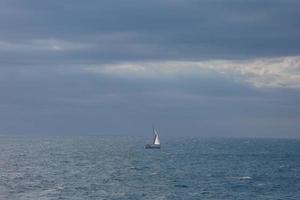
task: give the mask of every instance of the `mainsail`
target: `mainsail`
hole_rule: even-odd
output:
[[[160,144],[159,136],[156,130],[154,129],[153,128],[154,135],[154,139],[153,144],[157,145],[161,145]]]
[[[160,147],[160,141],[158,133],[154,127],[153,128],[153,132],[154,136],[152,144],[146,144],[145,147],[147,149],[160,149],[161,145]]]

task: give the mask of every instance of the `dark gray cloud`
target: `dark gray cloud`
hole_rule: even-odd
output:
[[[300,112],[299,107],[300,96],[298,82],[300,43],[300,2],[291,0],[255,1],[212,1],[176,0],[145,1],[137,0],[107,1],[92,0],[88,1],[70,0],[51,1],[27,0],[0,0],[0,134],[13,133],[82,133],[135,134],[148,133],[146,129],[154,122],[165,135],[184,133],[188,135],[299,137]],[[171,61],[171,65],[176,65],[176,61],[184,61],[179,67],[187,70],[194,69],[190,62],[204,62],[201,66],[220,59],[232,60],[212,67],[221,73],[192,71],[188,73],[176,72],[176,76],[166,76],[171,68],[163,67],[165,61]],[[157,64],[162,70],[144,70],[152,76],[141,76],[132,67],[129,75],[120,76],[116,73],[93,73],[87,70],[90,66],[102,70],[107,63],[116,66],[127,66],[152,68]],[[236,78],[246,72],[252,82],[262,85],[283,86],[282,88],[257,88]],[[227,75],[220,72],[235,69],[234,73]],[[277,62],[278,57],[288,57]],[[272,59],[260,63],[266,57]],[[230,65],[238,59],[237,65]],[[271,80],[265,82],[265,77]]]
[[[117,1],[91,1],[87,2],[79,1],[39,1],[35,0],[17,1],[9,1],[1,0],[0,20],[1,24],[0,37],[13,43],[27,42],[33,39],[51,39],[66,40],[74,43],[78,42],[93,45],[89,50],[73,52],[73,58],[79,57],[85,60],[109,61],[122,60],[165,59],[175,58],[180,59],[243,58],[255,57],[276,56],[298,55],[300,40],[298,36],[300,32],[299,16],[300,10],[300,3],[296,1],[248,1],[244,2],[236,1],[159,1],[139,1],[135,0]],[[70,52],[67,52],[64,58],[69,59]],[[53,52],[47,54],[51,60]]]
[[[178,79],[170,79],[164,80],[121,78],[93,75],[76,74],[62,75],[51,71],[45,74],[39,75],[39,78],[26,77],[22,74],[14,80],[1,80],[1,133],[32,133],[65,134],[147,134],[152,122],[159,127],[164,135],[177,135],[181,133],[188,135],[213,136],[237,136],[298,137],[300,111],[298,104],[300,100],[300,94],[298,90],[287,89],[281,90],[257,89],[227,80],[214,77],[182,77]]]

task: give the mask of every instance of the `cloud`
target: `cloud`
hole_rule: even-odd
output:
[[[77,50],[86,49],[90,47],[90,45],[80,42],[78,42],[54,39],[31,39],[31,40],[19,42],[14,41],[14,42],[7,41],[3,40],[0,40],[0,50],[5,52],[9,52],[11,51],[15,52],[26,51],[24,52],[33,51],[72,51]]]
[[[136,0],[125,0],[121,2],[103,0],[101,1],[92,0],[88,3],[76,0],[70,1],[44,1],[28,0],[24,1],[10,0],[2,0],[0,8],[0,40],[10,42],[9,46],[19,43],[27,45],[27,41],[38,39],[45,40],[42,44],[55,51],[70,47],[71,43],[89,43],[98,47],[86,54],[75,55],[76,58],[80,56],[89,59],[116,61],[134,61],[148,59],[159,59],[163,60],[174,59],[245,59],[268,56],[270,57],[300,55],[299,19],[300,2],[292,0],[280,1],[263,1],[256,0],[244,2],[231,1],[221,2],[223,1],[165,0],[144,1]],[[33,45],[37,48],[41,48],[36,40]],[[70,41],[66,44],[61,44],[60,41]]]
[[[217,134],[236,135],[244,134],[249,136],[266,132],[276,136],[288,134],[299,135],[299,115],[300,83],[299,79],[300,31],[300,1],[290,0],[276,0],[268,1],[254,0],[241,2],[233,0],[223,1],[200,0],[154,0],[150,1],[136,0],[113,1],[109,0],[92,0],[88,1],[72,0],[55,1],[47,0],[0,0],[0,123],[1,131],[14,132],[77,132],[120,132],[127,130],[129,134],[135,129],[140,135],[153,120],[166,128],[166,132],[173,133]]]
[[[132,62],[90,66],[83,69],[92,73],[96,73],[105,74],[113,76],[146,77],[150,78],[161,77],[174,77],[184,75],[193,75],[214,74],[221,76],[231,77],[239,81],[243,81],[256,87],[287,88],[300,88],[300,56],[295,56],[291,57],[269,58],[264,58],[248,60],[219,60],[197,61],[160,61],[138,62]]]

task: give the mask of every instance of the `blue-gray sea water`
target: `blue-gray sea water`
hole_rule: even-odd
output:
[[[98,136],[64,136],[58,137],[14,136],[8,137],[0,136],[0,199],[22,200],[26,199],[30,200],[65,199],[75,200],[94,199],[147,199],[151,200],[168,199],[172,200],[181,199],[221,199],[226,200],[247,199],[264,200],[287,199],[300,200],[300,140],[286,139],[227,139],[175,138],[171,139],[161,138],[163,142],[161,150],[144,149],[145,138],[117,137],[108,136],[104,137]]]

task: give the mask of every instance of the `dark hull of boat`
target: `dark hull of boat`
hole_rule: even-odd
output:
[[[145,144],[145,149],[160,149],[160,145],[148,144],[146,146]]]

